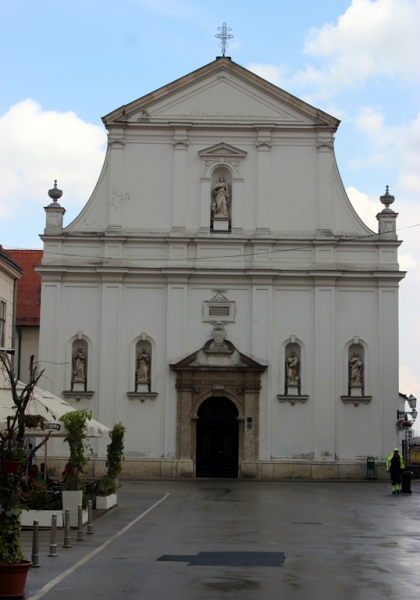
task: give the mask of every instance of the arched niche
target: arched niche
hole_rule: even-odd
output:
[[[89,345],[86,339],[84,337],[80,339],[76,337],[71,344],[71,363],[70,386],[70,391],[87,391],[88,387],[89,367]]]
[[[153,355],[151,342],[147,339],[139,339],[135,346],[135,358],[134,381],[134,392],[151,392],[151,387],[153,367]],[[147,381],[144,381],[144,375],[146,375]],[[145,373],[145,369],[147,370],[147,374]]]
[[[219,164],[212,170],[210,180],[210,188],[211,192],[210,203],[210,229],[213,231],[231,231],[232,200],[233,180],[231,171],[227,166]],[[228,187],[229,196],[228,199],[228,217],[223,219],[219,216],[214,214],[214,209],[216,202],[216,198],[214,194],[215,187],[219,184],[219,177],[223,177]]]
[[[356,397],[359,396],[365,396],[366,355],[364,345],[360,341],[357,343],[352,343],[348,346],[347,353],[347,373],[348,395]]]
[[[285,347],[284,374],[284,394],[289,396],[294,395],[301,396],[301,385],[302,379],[301,375],[302,371],[302,350],[300,345],[297,341],[287,343]],[[289,366],[294,356],[297,360],[297,365],[294,371],[297,372],[297,385],[293,382],[289,382]]]

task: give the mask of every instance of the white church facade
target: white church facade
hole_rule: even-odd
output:
[[[124,475],[162,477],[235,477],[256,479],[365,477],[367,455],[383,462],[398,441],[395,419],[398,395],[398,286],[405,273],[399,272],[396,215],[388,205],[394,200],[387,192],[378,208],[379,234],[370,230],[356,214],[343,187],[334,156],[334,137],[340,121],[298,99],[222,56],[200,69],[105,116],[103,122],[109,133],[105,162],[96,187],[79,216],[65,228],[59,190],[51,190],[52,203],[47,206],[43,264],[37,269],[43,278],[39,358],[46,373],[41,386],[66,399],[75,407],[92,409],[95,418],[109,426],[121,421],[126,427]],[[106,442],[99,442],[93,464],[99,473],[103,466]],[[66,456],[58,441],[50,450],[64,461]]]

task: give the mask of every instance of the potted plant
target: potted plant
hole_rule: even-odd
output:
[[[50,528],[53,513],[57,515],[57,527],[63,527],[63,522],[61,508],[61,501],[60,504],[60,510],[57,505],[59,493],[55,498],[45,488],[37,487],[32,487],[26,502],[29,511],[22,513],[21,524],[22,527],[33,527],[33,520],[38,520],[39,527],[46,528]]]
[[[118,476],[122,469],[122,462],[124,459],[124,441],[125,427],[120,423],[114,425],[110,433],[111,442],[107,447],[107,462],[106,460],[107,473],[100,478],[98,488],[98,496],[96,502],[96,508],[101,509],[108,509],[117,504]]]
[[[87,441],[86,428],[86,422],[92,418],[92,413],[86,409],[69,412],[61,416],[60,419],[68,431],[67,436],[63,439],[69,444],[70,455],[66,471],[63,493],[63,512],[66,508],[70,508],[70,527],[77,527],[78,523],[78,505],[83,503],[83,491],[84,487],[79,476],[85,472],[85,468],[89,461],[89,457],[84,452],[90,447]]]
[[[31,429],[35,428],[42,427],[46,420],[43,416],[39,415],[25,415],[24,419],[25,425],[25,427]]]
[[[6,429],[0,432],[0,573],[0,597],[16,597],[23,596],[27,573],[32,563],[24,558],[22,546],[20,540],[21,518],[22,510],[27,508],[21,492],[22,480],[31,461],[37,450],[48,440],[49,434],[46,434],[39,444],[27,454],[25,448],[25,418],[27,409],[35,387],[44,371],[39,371],[32,356],[30,362],[30,375],[29,382],[22,389],[18,387],[18,381],[15,375],[9,358],[3,350],[0,354],[0,368],[10,389],[14,405],[14,415],[7,419]],[[13,470],[9,469],[10,462],[15,463]]]

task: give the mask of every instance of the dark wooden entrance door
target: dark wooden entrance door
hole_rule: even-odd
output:
[[[239,440],[238,431],[238,411],[233,402],[224,397],[211,397],[204,401],[198,410],[197,433],[196,477],[215,477],[238,478],[238,444]]]

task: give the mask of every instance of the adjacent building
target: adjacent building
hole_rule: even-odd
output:
[[[35,271],[35,267],[41,264],[43,250],[9,250],[8,255],[21,266],[23,274],[17,283],[16,313],[15,358],[15,372],[20,380],[27,383],[29,376],[30,357],[34,355],[34,361],[38,360],[41,291],[41,276]]]

